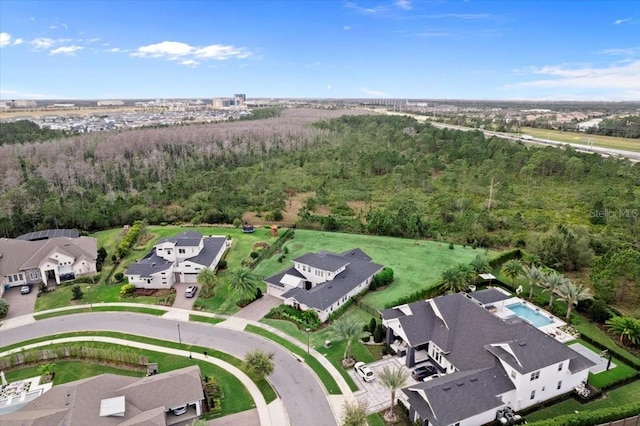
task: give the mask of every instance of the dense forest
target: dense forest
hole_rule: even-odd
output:
[[[59,130],[53,130],[49,128],[41,128],[34,122],[27,120],[20,120],[15,122],[0,122],[0,145],[13,144],[18,144],[28,142],[52,140],[67,137],[73,133]]]
[[[237,223],[247,211],[266,219],[280,219],[295,194],[306,193],[296,221],[301,227],[417,238],[433,238],[485,247],[522,247],[537,254],[545,264],[566,271],[579,271],[598,259],[626,249],[637,250],[640,239],[640,167],[625,160],[597,156],[566,149],[529,147],[497,138],[486,139],[482,133],[439,129],[402,116],[364,115],[362,111],[287,109],[278,117],[259,120],[92,134],[52,141],[0,146],[1,193],[0,198],[0,234],[7,237],[42,228],[77,228],[90,231],[146,220],[150,223]],[[595,276],[613,299],[610,261],[600,266]]]

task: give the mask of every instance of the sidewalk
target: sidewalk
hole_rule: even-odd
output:
[[[196,311],[156,305],[144,305],[133,303],[124,303],[112,302],[110,303],[97,303],[92,306],[114,306],[147,307],[167,311],[160,317],[183,322],[189,322],[189,315],[195,315],[225,320],[213,326],[227,328],[242,332],[249,324],[262,328],[287,340],[305,351],[307,350],[307,345],[285,333],[266,324],[234,316],[229,316],[201,311]],[[322,354],[311,348],[310,352],[331,375],[338,385],[343,395],[329,395],[323,385],[321,384],[338,425],[341,423],[341,416],[343,404],[346,400],[353,401],[355,397],[348,384],[338,371]],[[261,425],[271,424],[275,426],[288,425],[288,417],[279,398],[268,406],[268,416],[263,413],[260,417]],[[4,321],[0,327],[0,331],[6,329],[18,327],[35,322],[33,315],[25,315],[20,317],[12,318]],[[76,305],[38,312],[37,314],[42,314],[87,308],[91,305]],[[180,352],[187,357],[188,352],[165,348],[161,349],[168,353]],[[271,419],[275,418],[276,422],[263,424],[263,415]],[[197,359],[204,359],[202,355],[193,353]],[[231,365],[226,364],[243,375],[245,374]],[[92,335],[91,339],[96,340],[104,338]],[[139,344],[141,349],[152,345]],[[206,361],[213,362],[214,358],[208,357]],[[239,378],[232,370],[223,367]],[[131,345],[131,341],[125,341],[127,345]],[[263,403],[264,399],[260,393],[260,397]],[[256,386],[251,380],[251,385]],[[307,366],[314,374],[313,370]]]

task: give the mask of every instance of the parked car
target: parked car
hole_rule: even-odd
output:
[[[192,285],[188,287],[187,288],[185,291],[185,296],[186,298],[190,298],[194,297],[197,291],[198,287],[194,285]]]
[[[357,362],[354,366],[354,368],[356,372],[365,382],[369,382],[375,380],[375,375],[371,369],[363,362]]]
[[[412,376],[415,380],[420,381],[422,381],[428,377],[429,377],[437,373],[437,369],[432,365],[425,365],[427,366],[423,366],[419,367],[412,372]]]
[[[171,413],[177,416],[184,414],[187,412],[188,407],[185,403],[185,405],[183,405],[176,407],[170,409]]]
[[[427,377],[422,381],[429,381],[437,378],[445,376],[442,374],[434,374],[432,375]]]
[[[20,290],[21,294],[29,294],[31,291],[31,286],[29,285],[23,285],[25,286],[21,286]]]

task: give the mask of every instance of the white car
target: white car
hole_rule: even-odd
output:
[[[171,413],[177,416],[185,414],[187,411],[188,407],[187,405],[183,405],[181,406],[175,407],[170,409]]]
[[[194,285],[188,286],[185,292],[185,297],[188,298],[193,298],[195,295],[198,289],[198,287]]]
[[[354,368],[356,372],[365,382],[369,382],[375,380],[375,375],[371,369],[363,362],[357,362],[354,366]]]

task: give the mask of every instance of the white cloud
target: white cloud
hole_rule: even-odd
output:
[[[628,17],[630,18],[619,19],[615,21],[614,22],[615,25],[619,25],[630,22],[632,21],[632,17]]]
[[[386,6],[364,7],[358,5],[354,2],[348,1],[344,3],[345,8],[351,9],[359,13],[369,15],[378,15],[388,11],[390,7]]]
[[[30,42],[34,47],[37,50],[41,50],[50,48],[54,43],[55,42],[53,39],[47,38],[36,38],[30,41]]]
[[[536,76],[545,76],[537,79],[515,83],[510,87],[522,87],[543,88],[562,89],[571,88],[575,89],[612,90],[631,90],[636,91],[640,90],[640,59],[598,68],[589,66],[576,67],[556,66],[533,67],[523,71]]]
[[[412,9],[411,1],[409,0],[396,0],[395,3],[396,6],[400,8],[405,10],[409,10]]]
[[[606,49],[598,52],[598,53],[607,55],[620,56],[633,56],[639,54],[640,54],[640,47],[632,47],[630,48],[616,48]]]
[[[70,46],[64,46],[51,50],[49,53],[53,55],[58,54],[75,55],[75,52],[82,50],[84,48],[81,46],[77,46],[74,45]]]
[[[432,30],[427,30],[416,34],[418,35],[416,36],[425,37],[441,38],[444,37],[453,37],[457,35],[455,34],[445,30],[434,29]]]
[[[5,32],[1,32],[0,35],[0,47],[4,47],[10,45],[11,43],[11,36],[10,34]]]
[[[105,52],[113,53],[117,53],[122,51],[122,49],[115,47],[114,48],[106,49]]]
[[[343,30],[348,31],[349,31],[353,28],[350,26],[345,26],[347,25],[343,26]]]
[[[488,13],[469,13],[465,14],[451,13],[444,14],[436,14],[428,15],[427,18],[436,19],[452,19],[468,21],[473,20],[483,20],[488,19],[492,17],[492,15]]]
[[[326,87],[327,90],[331,90],[332,88],[332,84],[328,84]]]
[[[22,38],[18,38],[14,40],[13,45],[19,45],[24,43],[24,40]]]
[[[387,97],[391,96],[387,93],[380,91],[370,89],[368,88],[364,87],[359,89],[361,90],[360,91],[365,94],[369,96],[382,97]]]
[[[317,67],[322,65],[322,62],[318,61],[312,63],[310,63],[306,65],[305,64],[305,68],[310,68]]]
[[[243,59],[248,57],[252,54],[248,50],[229,45],[222,45],[216,44],[204,46],[192,46],[186,43],[170,41],[165,41],[160,43],[143,46],[130,55],[137,57],[142,57],[161,58],[176,61],[180,61],[180,64],[194,66],[200,63],[198,60],[224,60],[232,58]]]

